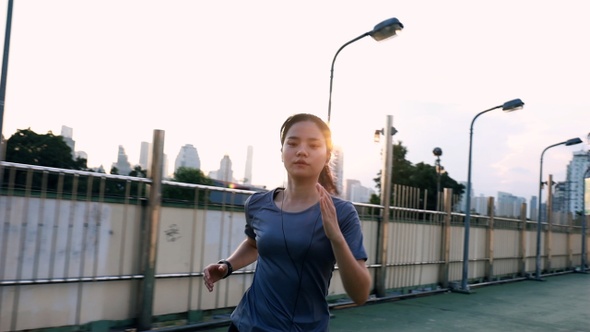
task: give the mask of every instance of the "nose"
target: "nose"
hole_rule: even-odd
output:
[[[303,148],[298,149],[298,151],[296,153],[297,156],[307,156],[308,154],[308,153],[306,149],[302,147]]]

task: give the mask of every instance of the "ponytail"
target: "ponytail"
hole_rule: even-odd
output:
[[[337,187],[335,183],[335,180],[329,165],[325,165],[320,174],[318,182],[331,194],[334,195],[338,195],[340,194]]]

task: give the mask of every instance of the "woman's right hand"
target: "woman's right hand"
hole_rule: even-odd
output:
[[[227,265],[222,263],[223,264],[211,264],[207,266],[204,270],[204,279],[205,285],[210,293],[213,289],[214,283],[223,278],[228,273],[228,269]]]

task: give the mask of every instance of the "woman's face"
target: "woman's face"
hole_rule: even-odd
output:
[[[294,178],[315,178],[316,182],[320,173],[329,160],[329,156],[327,150],[326,141],[319,128],[313,121],[303,121],[293,124],[286,134],[282,149],[282,157],[285,168],[290,176]]]

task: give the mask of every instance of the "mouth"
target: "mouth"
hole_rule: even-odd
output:
[[[309,165],[309,164],[303,161],[295,161],[294,164],[297,165]]]

